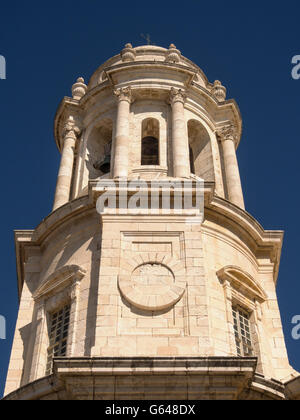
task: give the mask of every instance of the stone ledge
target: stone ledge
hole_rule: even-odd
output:
[[[257,362],[257,357],[241,358],[235,357],[231,358],[225,357],[157,357],[118,357],[96,358],[81,358],[54,358],[54,373],[58,375],[75,372],[83,374],[88,373],[93,374],[104,373],[109,375],[118,374],[137,374],[137,372],[143,372],[143,374],[161,374],[161,369],[168,374],[178,374],[187,375],[195,373],[199,373],[211,375],[225,373],[232,374],[232,372],[237,373],[249,373],[254,374]]]
[[[55,400],[60,399],[81,400],[113,400],[132,399],[153,400],[157,399],[174,400],[234,399],[269,399],[273,400],[284,399],[284,386],[280,381],[268,380],[261,375],[255,373],[258,358],[218,357],[128,357],[120,358],[116,357],[92,358],[87,357],[71,358],[54,358],[54,371],[52,375],[29,384],[6,396],[3,400],[38,400],[42,399]]]

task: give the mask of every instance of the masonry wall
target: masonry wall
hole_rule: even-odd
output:
[[[122,356],[205,355],[209,354],[209,332],[207,319],[208,315],[205,278],[203,270],[202,242],[198,226],[188,225],[169,218],[161,218],[156,223],[152,220],[140,218],[124,220],[118,218],[103,220],[103,238],[101,255],[97,319],[96,340],[92,355],[109,356],[107,355]],[[185,290],[183,297],[174,305],[168,305],[158,291],[152,291],[152,297],[155,301],[151,310],[147,309],[147,305],[152,305],[148,302],[143,303],[144,309],[131,303],[120,291],[118,285],[118,276],[122,275],[122,268],[126,271],[128,266],[135,268],[151,263],[161,269],[166,267],[175,275],[176,282],[183,283]],[[166,303],[164,310],[155,310],[155,305],[159,306]],[[116,267],[117,260],[121,266]]]
[[[213,343],[214,355],[219,356],[236,355],[236,349],[233,331],[233,321],[231,311],[231,304],[228,306],[223,284],[217,274],[222,267],[235,266],[248,273],[261,287],[265,294],[265,299],[259,303],[255,297],[250,297],[238,290],[236,292],[239,304],[254,314],[251,318],[251,332],[255,353],[258,357],[257,371],[269,378],[274,378],[280,380],[288,376],[291,370],[288,360],[276,294],[276,288],[273,275],[274,265],[270,258],[257,258],[247,243],[234,226],[230,227],[222,220],[217,223],[208,218],[202,228],[203,236],[204,262],[208,285],[209,316],[211,328],[211,334]]]
[[[71,298],[73,308],[68,353],[69,357],[94,356],[236,356],[232,326],[231,309],[228,305],[224,287],[217,274],[222,267],[234,265],[251,275],[261,286],[267,296],[266,300],[250,308],[256,315],[253,328],[255,350],[259,358],[258,371],[269,377],[280,379],[287,376],[291,371],[287,358],[273,279],[273,265],[269,260],[255,257],[247,241],[236,233],[235,229],[224,226],[224,221],[220,220],[220,224],[207,218],[203,226],[186,223],[176,216],[159,216],[155,219],[144,216],[103,216],[102,221],[93,207],[82,214],[68,218],[46,237],[39,247],[35,246],[28,249],[25,267],[25,277],[7,382],[6,393],[45,375],[48,345],[47,318],[47,304],[52,310]],[[75,297],[69,292],[70,284],[55,289],[40,301],[34,298],[37,289],[56,273],[68,266],[80,266],[85,272],[81,280],[77,283]],[[247,297],[241,302],[246,305],[252,300]]]

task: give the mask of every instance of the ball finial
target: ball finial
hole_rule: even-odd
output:
[[[131,43],[127,43],[124,48],[121,52],[121,57],[123,62],[127,62],[134,61],[136,56],[136,53]]]
[[[166,57],[165,61],[169,62],[178,63],[180,60],[181,56],[181,52],[178,50],[174,44],[170,44],[169,48],[166,53]]]

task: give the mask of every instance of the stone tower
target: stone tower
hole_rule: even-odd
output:
[[[289,365],[276,296],[276,285],[283,235],[282,231],[266,231],[245,209],[236,154],[242,131],[241,116],[235,100],[226,100],[226,88],[218,81],[210,83],[199,67],[183,56],[172,43],[168,49],[150,45],[133,48],[130,43],[121,52],[95,70],[87,86],[80,77],[72,88],[72,97],[64,97],[55,116],[55,138],[61,157],[53,210],[34,230],[16,231],[15,236],[20,307],[5,390],[6,399],[293,399],[300,395],[299,376]],[[126,181],[144,181],[147,196],[153,192],[152,180],[164,183],[190,180],[192,197],[198,180],[203,180],[204,218],[196,223],[190,223],[189,209],[178,212],[159,207],[156,214],[119,209],[120,193],[127,203],[133,193]],[[106,193],[118,196],[111,206],[98,211],[97,204]],[[162,191],[159,187],[156,192],[161,200]]]

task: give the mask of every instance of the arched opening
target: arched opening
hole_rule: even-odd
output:
[[[94,179],[105,174],[109,173],[111,169],[111,156],[112,134],[112,121],[109,119],[103,119],[99,125],[93,129],[89,137],[87,145],[86,165],[88,169],[89,173],[89,178]]]
[[[93,166],[94,166],[95,169],[100,171],[104,174],[108,173],[110,172],[111,154],[111,147],[112,143],[111,141],[108,143],[104,144],[104,156],[102,156],[100,160],[96,161]]]
[[[141,153],[141,165],[159,165],[159,121],[153,118],[147,118],[142,123],[142,130]]]
[[[190,162],[190,172],[202,178],[206,181],[215,181],[213,160],[212,153],[210,138],[208,133],[204,126],[200,122],[196,120],[189,120],[188,123],[189,152]]]

